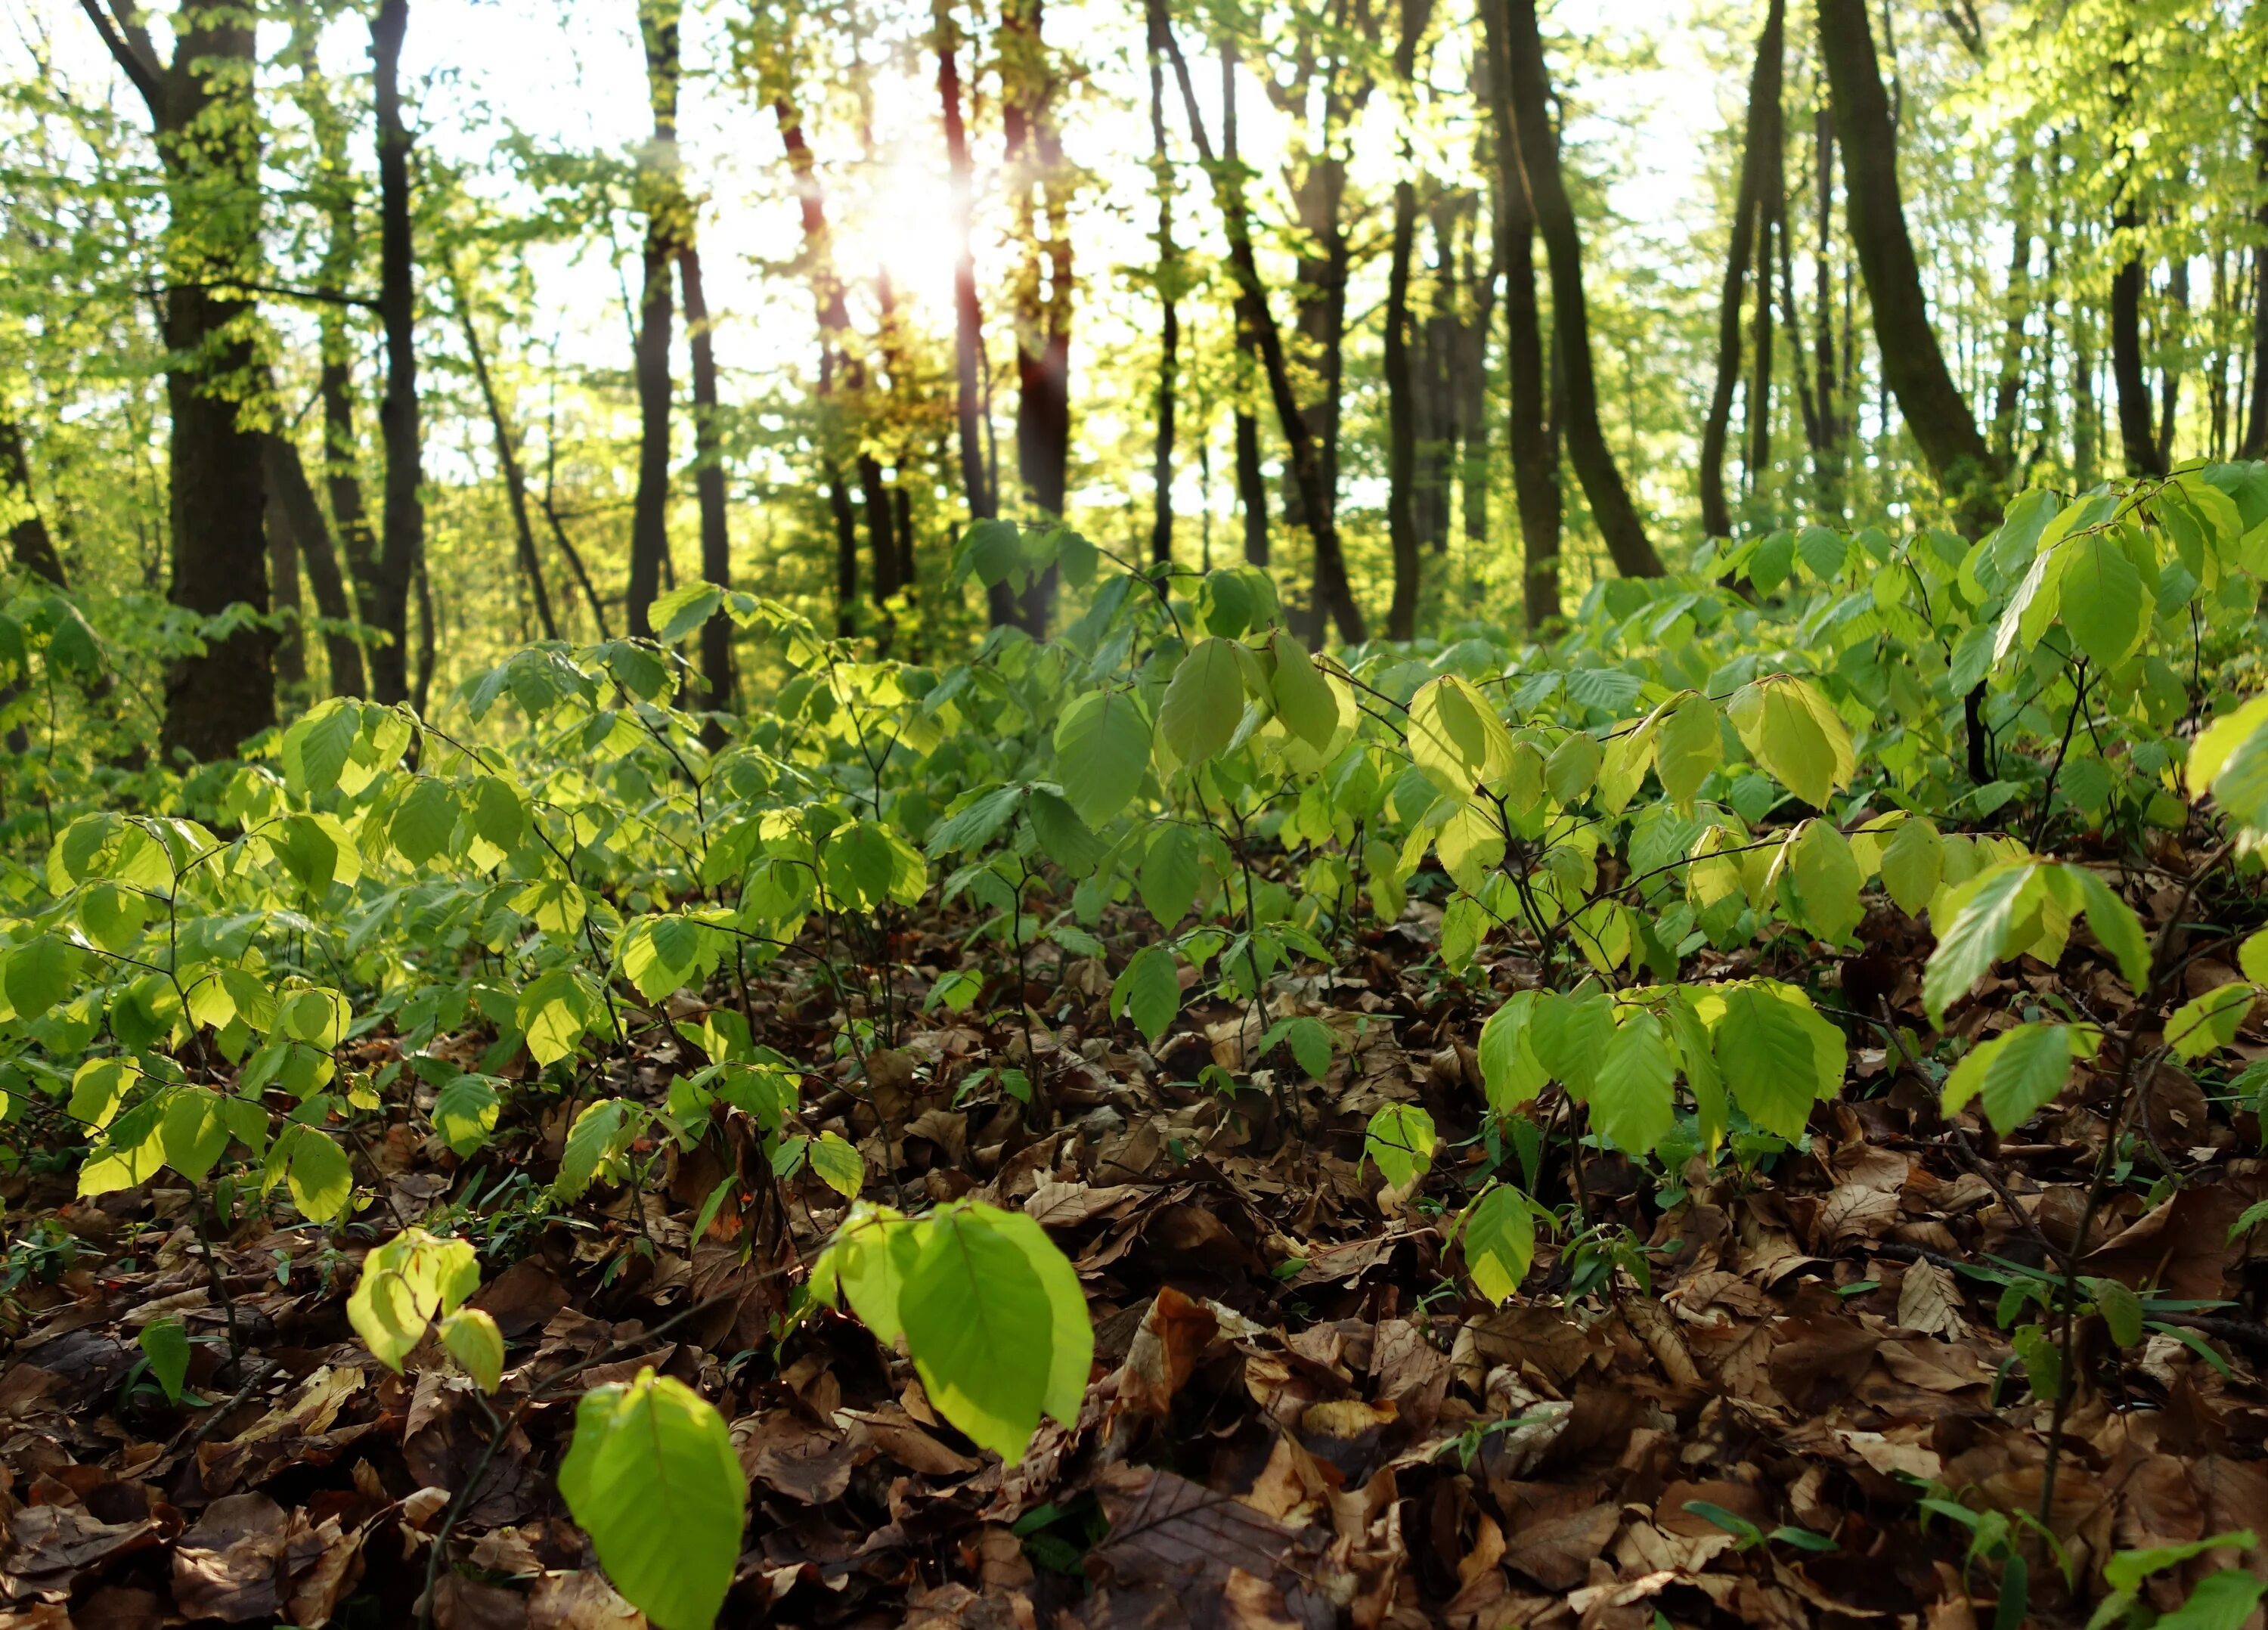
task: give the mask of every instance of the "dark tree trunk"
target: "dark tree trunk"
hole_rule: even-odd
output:
[[[25,441],[19,424],[11,417],[0,417],[0,492],[5,492],[17,513],[9,528],[11,561],[15,568],[62,589],[68,588],[63,565],[35,499]]]
[[[2006,468],[2014,468],[2018,413],[2025,376],[2025,323],[2030,303],[2029,269],[2032,236],[2029,214],[2033,165],[2029,152],[2020,155],[2013,174],[2012,249],[2004,305],[2007,312],[2000,363],[1994,395],[1992,439],[1994,454]]]
[[[2190,293],[2190,267],[2186,251],[2176,250],[2170,264],[2166,300],[2162,304],[2161,320],[2155,326],[2161,358],[2158,457],[2161,468],[2170,468],[2173,463],[2180,387],[2181,322],[2188,313]]]
[[[490,421],[515,531],[517,560],[530,591],[543,639],[556,640],[560,636],[535,542],[524,470],[519,460],[519,450],[494,384],[461,278],[453,289],[460,322],[476,382]]]
[[[699,512],[703,580],[721,588],[730,588],[730,542],[725,476],[722,451],[718,383],[711,329],[697,250],[689,240],[680,252],[679,267],[692,361],[696,497]],[[700,642],[706,707],[719,711],[730,706],[733,690],[731,620],[719,611],[703,625]],[[703,729],[712,752],[723,745],[721,729],[712,723]]]
[[[996,517],[998,501],[988,483],[980,421],[983,405],[982,315],[976,291],[972,244],[973,181],[957,58],[958,31],[951,17],[950,0],[936,0],[934,31],[939,67],[938,78],[957,235],[954,284],[956,390],[955,398],[958,444],[965,502],[972,520]]]
[[[288,688],[297,698],[307,682],[305,620],[300,587],[299,544],[291,517],[285,510],[272,472],[267,474],[264,529],[268,545],[271,610],[288,618],[278,631],[274,653],[274,673],[278,684]]]
[[[1011,0],[1003,16],[1005,54],[1002,114],[1007,168],[1019,181],[1012,195],[1016,227],[1024,258],[1018,282],[1018,468],[1028,503],[1046,519],[1061,519],[1066,500],[1071,414],[1069,375],[1073,262],[1067,213],[1072,175],[1064,163],[1054,108],[1057,83],[1043,42],[1043,0]],[[1022,598],[1020,621],[1035,638],[1045,638],[1051,615],[1057,575],[1051,566],[1027,587]]]
[[[672,388],[670,359],[674,313],[673,283],[678,254],[685,246],[687,204],[676,172],[675,130],[680,71],[679,9],[674,0],[640,0],[640,21],[654,131],[652,158],[640,168],[646,222],[642,262],[643,282],[635,347],[635,380],[640,411],[640,437],[626,601],[626,619],[631,638],[652,638],[651,607],[659,594],[668,547],[667,514],[670,490]]]
[[[371,653],[373,699],[390,704],[411,699],[408,672],[409,601],[424,550],[421,432],[415,329],[415,269],[409,166],[410,141],[401,113],[398,71],[408,18],[408,0],[381,0],[371,24],[378,143],[380,232],[379,306],[388,370],[379,417],[386,466],[373,621],[386,638]]]
[[[2268,458],[2268,247],[2257,243],[2252,254],[2253,294],[2252,350],[2250,397],[2237,457],[2244,461]],[[2268,237],[2268,122],[2256,127],[2254,140],[2256,185],[2262,192],[2252,218],[2257,226]]]
[[[1172,201],[1175,180],[1167,145],[1161,38],[1167,25],[1163,0],[1149,0],[1146,8],[1146,59],[1150,95],[1149,107],[1153,149],[1152,164],[1158,210],[1156,287],[1160,307],[1160,360],[1156,390],[1152,481],[1153,491],[1151,557],[1155,564],[1169,564],[1173,558],[1174,520],[1172,495],[1180,324],[1177,299],[1181,273],[1173,232]]]
[[[2109,306],[2112,367],[2122,447],[2131,475],[2161,476],[2166,472],[2153,421],[2152,403],[2141,345],[2140,309],[2146,275],[2133,236],[2138,225],[2137,213],[2127,205],[2117,214],[2114,228],[2124,236],[2124,250],[2111,280]]]
[[[1775,252],[1786,253],[1784,136],[1782,125],[1781,57],[1777,51],[1763,65],[1767,72],[1766,93],[1760,108],[1762,144],[1756,200],[1758,233],[1756,295],[1753,308],[1754,383],[1748,406],[1749,447],[1745,458],[1746,485],[1753,499],[1764,498],[1771,467],[1771,415],[1776,343],[1773,317],[1775,306],[1771,291]]]
[[[170,63],[161,63],[145,27],[115,20],[97,0],[82,0],[84,9],[146,105],[166,177],[168,206],[163,323],[169,356],[171,602],[205,618],[241,602],[264,616],[269,606],[261,433],[239,409],[256,385],[252,301],[238,289],[259,277],[260,136],[252,92],[256,48],[250,19],[229,0],[184,0],[174,18],[178,31]],[[255,626],[241,630],[173,664],[167,672],[161,751],[207,761],[230,756],[245,738],[274,724],[273,633]]]
[[[1261,462],[1258,417],[1246,409],[1251,373],[1258,367],[1256,336],[1240,308],[1236,316],[1237,372],[1236,406],[1233,417],[1234,473],[1242,521],[1244,558],[1250,564],[1264,568],[1270,564],[1267,491]],[[1224,129],[1222,154],[1224,163],[1233,168],[1239,162],[1236,90],[1236,56],[1233,43],[1224,41],[1221,54],[1221,99]]]
[[[1834,169],[1834,130],[1831,112],[1822,107],[1815,112],[1814,122],[1816,173],[1815,332],[1814,339],[1814,388],[1816,420],[1812,448],[1817,502],[1823,514],[1837,519],[1843,515],[1843,441],[1845,433],[1838,387],[1832,273]]]
[[[1464,535],[1477,550],[1488,542],[1490,507],[1487,419],[1488,350],[1493,325],[1497,287],[1502,275],[1502,243],[1491,211],[1488,261],[1476,277],[1469,277],[1472,297],[1469,323],[1462,328],[1452,358],[1461,447],[1460,487]],[[1469,247],[1469,271],[1479,262],[1479,225],[1475,221]],[[1478,155],[1485,166],[1483,173],[1492,173],[1493,159],[1485,150]]]
[[[1830,80],[1837,136],[1844,155],[1847,224],[1869,298],[1882,372],[1916,440],[1967,536],[1980,536],[1997,524],[2006,477],[1945,364],[1930,318],[1905,218],[1897,176],[1895,127],[1875,56],[1865,0],[1818,0],[1818,35]]]
[[[1285,347],[1257,269],[1241,176],[1218,166],[1183,55],[1169,30],[1163,42],[1172,63],[1191,135],[1205,169],[1211,173],[1223,214],[1233,272],[1238,284],[1240,313],[1254,333],[1279,424],[1289,448],[1294,478],[1303,494],[1316,554],[1316,592],[1322,611],[1336,623],[1344,640],[1358,644],[1366,637],[1363,617],[1349,589],[1340,543],[1327,493],[1319,451],[1293,393]]]
[[[1763,145],[1760,126],[1767,89],[1777,92],[1784,30],[1785,0],[1771,0],[1759,40],[1749,85],[1746,128],[1727,260],[1720,293],[1715,382],[1701,438],[1699,485],[1702,527],[1705,537],[1730,537],[1733,523],[1726,492],[1723,467],[1733,403],[1741,373],[1742,353],[1741,313],[1749,275],[1759,200]]]
[[[1534,0],[1495,0],[1507,9],[1512,124],[1528,201],[1548,254],[1556,342],[1566,374],[1566,416],[1563,429],[1569,455],[1616,567],[1625,576],[1660,576],[1664,569],[1627,490],[1601,424],[1592,358],[1577,225],[1560,169],[1557,140],[1550,118],[1550,94]]]
[[[1406,176],[1395,185],[1388,292],[1385,321],[1383,369],[1388,407],[1388,530],[1393,565],[1393,591],[1386,629],[1389,639],[1406,640],[1414,637],[1422,562],[1413,508],[1416,461],[1413,389],[1408,343],[1410,283],[1416,210],[1415,187]]]
[[[1502,212],[1498,226],[1503,262],[1507,338],[1507,446],[1523,549],[1523,601],[1528,628],[1535,632],[1561,616],[1559,567],[1562,519],[1558,444],[1550,409],[1552,360],[1543,335],[1534,260],[1535,222],[1521,169],[1510,101],[1510,42],[1505,0],[1491,0],[1484,10],[1490,61],[1491,116],[1495,129]]]
[[[320,616],[335,624],[350,623],[354,616],[336,550],[296,446],[283,435],[270,433],[263,449],[265,473],[273,501],[293,537]],[[360,697],[366,688],[360,646],[350,634],[334,626],[322,634],[334,695]]]

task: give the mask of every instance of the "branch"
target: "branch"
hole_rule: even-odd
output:
[[[82,8],[98,30],[114,60],[144,100],[155,124],[161,122],[164,101],[162,74],[150,35],[139,24],[120,18],[114,19],[92,0],[81,0]]]

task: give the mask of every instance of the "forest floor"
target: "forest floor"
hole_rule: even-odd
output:
[[[751,1527],[724,1622],[829,1626],[1990,1626],[2015,1573],[2033,1623],[2080,1625],[2109,1554],[2268,1524],[2268,1345],[2228,1228],[2268,1184],[2250,1113],[2230,1118],[2170,1066],[2152,1086],[2139,1150],[2180,1174],[2156,1206],[2122,1189],[2096,1224],[2082,1271],[2222,1307],[2171,1313],[2124,1351],[2085,1321],[2049,1522],[2080,1584],[2036,1540],[2018,1569],[1924,1499],[2015,1514],[2038,1508],[2055,1408],[2028,1391],[1995,1315],[2007,1287],[2064,1251],[2104,1132],[2102,1082],[2087,1073],[2016,1141],[1939,1117],[1935,1086],[1871,1011],[1918,1030],[1926,933],[1887,908],[1868,920],[1856,959],[1790,942],[1718,970],[1811,975],[1852,1042],[1844,1101],[1816,1109],[1808,1147],[1755,1170],[1694,1160],[1671,1191],[1616,1154],[1586,1151],[1580,1203],[1645,1246],[1650,1287],[1621,1272],[1576,1298],[1565,1243],[1543,1239],[1524,1294],[1499,1309],[1471,1294],[1442,1230],[1486,1162],[1475,1037],[1498,996],[1440,979],[1424,904],[1340,966],[1278,984],[1270,1013],[1321,1015],[1345,1044],[1326,1082],[1258,1071],[1234,1100],[1189,1084],[1208,1062],[1241,1069],[1248,1018],[1195,1002],[1153,1055],[1109,1019],[1104,967],[1069,956],[1035,966],[1035,1062],[1020,1028],[916,1016],[863,1066],[828,1058],[841,1018],[829,1000],[778,983],[753,991],[757,1036],[834,1083],[806,1092],[804,1128],[847,1135],[868,1157],[867,1196],[910,1206],[968,1192],[1035,1216],[1075,1263],[1092,1302],[1097,1364],[1077,1424],[1047,1423],[1014,1467],[976,1450],[932,1412],[911,1369],[848,1317],[821,1309],[774,1346],[768,1331],[843,1204],[806,1171],[776,1187],[742,1123],[751,1179],[701,1240],[688,1232],[724,1169],[712,1152],[658,1159],[644,1192],[602,1189],[569,1214],[521,1203],[552,1171],[573,1105],[555,1099],[460,1163],[405,1101],[361,1139],[359,1171],[379,1199],[343,1238],[247,1216],[207,1261],[188,1188],[146,1187],[79,1203],[67,1172],[26,1169],[8,1180],[15,1329],[0,1387],[0,1627],[415,1624],[429,1578],[431,1622],[451,1630],[552,1630],[644,1622],[607,1587],[554,1482],[581,1389],[652,1364],[718,1403],[752,1483]],[[498,1185],[477,1295],[511,1342],[504,1388],[487,1400],[427,1343],[397,1377],[356,1342],[343,1305],[369,1240]],[[2120,990],[2083,934],[2057,967],[2005,965],[1950,1021],[1969,1036],[2005,1027],[2014,1002],[2064,986],[2116,1009]],[[1359,1154],[1366,1117],[1394,1102],[1424,1104],[1446,1145],[1416,1199],[1388,1194]],[[144,1324],[171,1312],[199,1339],[183,1405],[129,1381]],[[635,1074],[603,1087],[656,1101],[691,1058],[659,1023]],[[914,992],[961,960],[957,935],[901,933],[892,949]],[[1553,1091],[1540,1199],[1574,1200]],[[1037,1065],[1042,1110],[999,1098],[998,1066]],[[2210,1560],[2159,1575],[2162,1608]],[[1500,992],[1535,977],[1512,957],[1488,972]],[[2191,985],[2235,976],[2201,957]]]

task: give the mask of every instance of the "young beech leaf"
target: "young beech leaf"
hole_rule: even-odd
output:
[[[1534,1049],[1528,1029],[1540,992],[1527,989],[1513,993],[1484,1022],[1477,1049],[1487,1101],[1491,1110],[1504,1116],[1538,1095],[1549,1078]]]
[[[169,1316],[151,1321],[142,1330],[137,1342],[149,1362],[150,1371],[171,1405],[180,1405],[191,1354],[189,1339],[180,1319]]]
[[[1166,691],[1159,713],[1158,734],[1176,762],[1191,768],[1223,750],[1234,734],[1244,709],[1244,683],[1233,641],[1214,636],[1203,640],[1182,658]]]
[[[1388,1104],[1373,1115],[1365,1131],[1364,1151],[1394,1188],[1405,1191],[1431,1167],[1438,1136],[1432,1118],[1422,1109],[1408,1104]]]
[[[1897,907],[1909,917],[1917,916],[1925,909],[1940,883],[1945,848],[1936,826],[1923,816],[1911,815],[1902,822],[1881,854],[1880,869],[1884,887]]]
[[[1722,760],[1719,709],[1706,696],[1690,694],[1660,719],[1655,744],[1654,768],[1667,797],[1681,812],[1690,814],[1694,799],[1709,775]]]
[[[484,1391],[493,1393],[500,1383],[505,1349],[501,1331],[493,1317],[482,1309],[462,1306],[441,1320],[438,1328],[446,1350]]]
[[[1174,822],[1159,825],[1151,836],[1138,877],[1138,893],[1145,907],[1161,927],[1171,928],[1185,916],[1194,902],[1199,882],[1199,859],[1197,838],[1189,827]]]
[[[1043,1410],[1066,1422],[1076,1420],[1092,1359],[1093,1333],[1075,1272],[1032,1219],[972,1202],[945,1208],[917,1224],[919,1248],[897,1300],[904,1338],[930,1400],[946,1419],[976,1442],[1012,1462],[1020,1459]]]
[[[1841,1033],[1820,1015],[1800,991],[1760,981],[1723,986],[1717,994],[1723,1006],[1712,1026],[1712,1043],[1718,1066],[1735,1103],[1759,1126],[1792,1144],[1801,1140],[1813,1102],[1831,1095],[1840,1083],[1845,1044]]]
[[[1339,715],[1337,697],[1300,643],[1280,629],[1271,636],[1270,649],[1276,661],[1272,684],[1277,715],[1289,731],[1319,755],[1327,749],[1338,727]]]
[[[644,1368],[633,1381],[591,1389],[578,1403],[572,1442],[558,1471],[558,1486],[576,1522],[589,1534],[600,1563],[616,1589],[661,1630],[709,1630],[733,1580],[745,1521],[747,1486],[725,1420],[715,1408],[685,1384]]]
[[[1060,782],[1074,811],[1090,827],[1100,827],[1123,812],[1141,785],[1151,756],[1151,728],[1131,689],[1088,694],[1077,699],[1064,712],[1054,736]]]
[[[2044,887],[2041,867],[2032,862],[2008,863],[1977,873],[1955,889],[1944,904],[1948,919],[1936,925],[1939,940],[1925,970],[1922,994],[1932,1022],[1941,1026],[1947,1007],[1967,993],[2006,951],[2008,940]]]
[[[2191,1062],[2229,1045],[2260,994],[2256,985],[2241,980],[2216,986],[2181,1006],[2166,1023],[2165,1039],[2181,1058]]]
[[[1656,1019],[1642,1008],[1629,1014],[1616,1027],[1602,1058],[1588,1098],[1593,1125],[1615,1147],[1634,1155],[1648,1154],[1673,1125],[1675,1063]]]
[[[1173,953],[1161,945],[1151,945],[1138,952],[1113,984],[1109,1009],[1114,1019],[1123,1014],[1130,1018],[1147,1041],[1155,1045],[1180,1009],[1182,992]]]
[[[2002,1136],[2008,1136],[2059,1094],[2069,1077],[2076,1037],[2073,1027],[2057,1024],[2024,1024],[1975,1046],[1949,1073],[1940,1091],[1943,1113],[1951,1117],[1974,1098],[1980,1098],[1986,1115]]]
[[[855,1200],[865,1180],[865,1162],[858,1149],[837,1133],[825,1131],[811,1146],[808,1157],[813,1172],[836,1192]]]
[[[1535,1217],[1528,1199],[1517,1191],[1500,1184],[1488,1188],[1466,1212],[1461,1235],[1469,1276],[1481,1294],[1499,1306],[1516,1294],[1533,1261],[1535,1251]]]
[[[1819,692],[1807,682],[1786,675],[1771,675],[1742,687],[1730,701],[1727,712],[1752,758],[1783,785],[1814,808],[1824,809],[1834,788],[1848,785],[1856,765],[1847,726]]]
[[[374,1357],[397,1371],[434,1318],[454,1311],[478,1286],[479,1273],[475,1249],[468,1240],[439,1238],[411,1227],[371,1251],[364,1258],[361,1275],[347,1305],[350,1322]]]
[[[1430,681],[1418,690],[1409,706],[1407,737],[1411,761],[1446,790],[1469,793],[1476,784],[1496,779],[1510,769],[1512,743],[1509,733],[1484,697],[1466,680],[1450,675]]]
[[[813,1268],[810,1288],[814,1300],[834,1307],[845,1302],[885,1347],[895,1346],[903,1331],[898,1308],[905,1280],[919,1251],[920,1226],[890,1207],[861,1202],[857,1203]]]

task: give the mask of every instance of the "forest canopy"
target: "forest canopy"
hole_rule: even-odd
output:
[[[13,0],[0,77],[0,1630],[120,1623],[1541,1626],[1905,1624],[2241,1630],[2268,1590],[2268,11],[2247,0]]]

